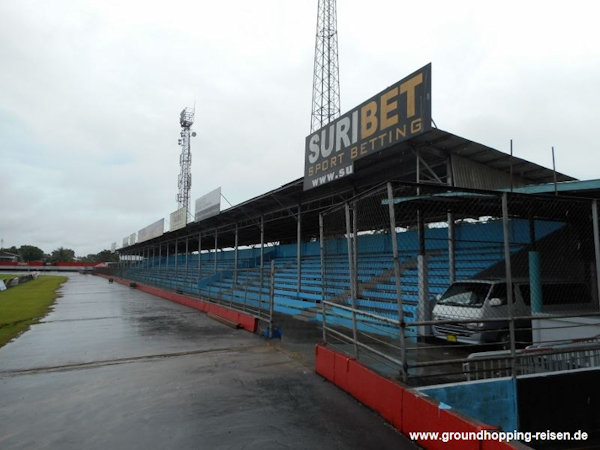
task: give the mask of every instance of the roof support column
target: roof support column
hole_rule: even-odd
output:
[[[178,273],[178,239],[176,239],[175,242],[175,276],[177,279]]]
[[[431,321],[432,305],[429,299],[428,272],[428,267],[425,240],[425,230],[423,213],[421,209],[417,209],[417,216],[418,252],[417,260],[418,276],[418,321]],[[430,335],[430,325],[423,325],[419,327],[419,338],[425,338]]]
[[[236,285],[237,284],[238,258],[238,225],[236,222],[235,227],[235,231],[234,252],[234,267],[233,280],[233,284]]]
[[[596,279],[597,295],[598,300],[600,303],[600,236],[598,215],[598,211],[597,200],[593,200],[592,205],[592,212],[593,230],[594,238],[595,260]]]
[[[188,255],[189,251],[188,242],[188,236],[186,236],[185,245],[185,274],[186,278],[188,274]]]
[[[217,270],[217,261],[218,241],[218,229],[215,229],[214,242],[214,271],[216,274]]]
[[[388,203],[390,226],[390,232],[392,247],[394,266],[394,275],[396,291],[396,298],[398,309],[399,335],[400,347],[400,359],[402,363],[401,376],[403,381],[407,380],[408,367],[406,357],[405,334],[405,327],[402,292],[401,279],[401,268],[399,259],[398,242],[398,237],[396,231],[395,207],[394,202],[393,189],[392,184],[388,181],[387,186]]]
[[[202,276],[202,268],[201,247],[202,249],[201,242],[202,234],[203,233],[199,232],[198,237],[198,278],[199,280]]]
[[[357,310],[356,294],[355,287],[356,289],[354,266],[353,248],[352,239],[353,239],[352,232],[352,228],[350,210],[350,205],[346,202],[345,207],[346,234],[349,275],[349,283],[351,295],[352,315],[353,339],[354,356],[358,359],[358,338],[357,329],[356,308]]]
[[[260,222],[260,243],[261,241],[260,248],[260,282],[259,305],[259,310],[261,306],[260,304],[262,300],[263,293],[264,271],[264,217],[265,216],[261,215]]]
[[[515,335],[515,330],[513,306],[513,294],[512,271],[511,262],[510,239],[508,208],[508,197],[506,191],[502,196],[503,231],[504,243],[505,269],[507,297],[507,307],[509,319],[509,330],[508,334],[512,364],[512,370],[511,370],[513,378],[516,377],[516,358]]]
[[[353,247],[353,251],[352,253],[353,257],[354,289],[355,295],[357,298],[359,294],[358,277],[358,214],[357,209],[358,203],[355,201],[353,204],[352,209],[353,241],[352,239]]]
[[[454,216],[451,210],[447,213],[448,236],[448,242],[449,264],[449,282],[451,283],[455,281],[456,277],[456,273],[455,268],[456,268],[455,255],[455,229]]]
[[[301,205],[298,205],[297,222],[297,293],[299,294],[301,290],[301,274],[302,270],[301,265],[301,256],[302,258],[301,250],[302,252],[301,245]]]
[[[319,212],[319,236],[320,258],[321,289],[321,302],[322,324],[322,335],[323,343],[327,343],[326,334],[326,329],[327,325],[326,320],[325,293],[325,255],[324,232],[324,225],[323,214]]]
[[[169,264],[169,243],[167,240],[166,245],[166,261],[164,267],[165,265],[165,270],[168,270]]]

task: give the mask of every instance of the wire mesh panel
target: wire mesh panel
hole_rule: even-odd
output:
[[[356,284],[357,308],[361,310],[398,320],[398,311],[396,299],[396,288],[394,280],[394,262],[392,252],[390,218],[389,209],[387,201],[387,189],[383,188],[374,192],[367,196],[362,197],[353,202],[353,239],[354,260],[356,275]],[[397,328],[383,333],[393,337],[397,337]]]
[[[413,385],[462,380],[470,377],[516,375],[545,367],[565,367],[566,348],[581,340],[600,335],[600,323],[598,287],[599,236],[594,202],[590,200],[455,189],[437,186],[393,183],[387,196],[384,186],[355,198],[323,215],[324,253],[324,297],[326,301],[327,337],[343,341],[349,353],[354,352],[361,359],[373,357],[401,367],[401,372]],[[541,365],[520,350],[533,345],[548,351],[561,344],[560,356],[545,356]],[[468,358],[477,354],[477,364]],[[580,358],[581,352],[570,352]]]
[[[331,339],[340,347],[367,363],[377,366],[380,371],[396,374],[401,365],[400,324],[392,240],[392,230],[387,188],[383,186],[323,214],[324,258],[324,301],[326,338],[331,345]]]
[[[600,335],[600,327],[588,326],[594,321],[582,315],[598,312],[598,283],[595,244],[593,202],[589,200],[553,197],[545,198],[517,195],[509,195],[507,201],[508,210],[512,225],[522,222],[528,223],[527,231],[512,229],[511,241],[520,247],[519,251],[515,251],[511,258],[516,324],[516,344],[521,346],[533,343],[537,345],[551,346],[575,339],[589,338],[594,334]],[[572,318],[557,317],[566,314],[576,314]],[[519,316],[532,316],[521,320]]]
[[[351,343],[352,349],[344,349],[356,356],[358,349],[355,343],[355,315],[344,308],[352,305],[355,298],[354,293],[355,285],[351,270],[353,266],[351,229],[349,205],[344,204],[322,215],[322,237],[323,241],[322,250],[322,298],[323,306],[328,302],[328,307],[323,307],[320,317],[326,327],[333,330],[331,335],[327,335],[327,341],[331,344],[335,342],[343,348]]]
[[[251,314],[263,322],[270,324],[272,320],[273,292],[270,287],[274,275],[268,262],[264,249],[257,245],[248,246],[241,248],[237,245],[241,233],[248,239],[255,242],[261,242],[261,227],[256,224],[249,224],[243,227],[236,227],[220,231],[217,235],[221,242],[233,244],[231,248],[217,249],[216,259],[210,254],[207,259],[209,266],[216,267],[216,271],[203,272],[203,276],[197,282],[200,295],[205,299],[225,306]]]
[[[600,276],[600,235],[596,200],[450,188],[446,186],[389,182],[320,213],[320,256],[306,246],[306,254],[299,254],[298,236],[304,232],[291,210],[285,232],[276,231],[269,217],[258,222],[202,232],[200,266],[184,249],[190,244],[185,236],[159,246],[159,253],[145,249],[132,255],[132,260],[119,265],[123,272],[174,289],[195,291],[204,298],[263,317],[270,309],[300,318],[323,321],[324,340],[384,372],[397,375],[415,385],[530,373],[561,367],[585,367],[599,363],[594,349],[573,349],[579,343],[600,336],[599,280]],[[235,249],[237,232],[255,246]],[[311,211],[304,211],[302,222],[311,227]],[[217,234],[218,256],[215,265],[214,238]],[[269,243],[264,241],[265,222]],[[274,274],[268,269],[273,258]]]

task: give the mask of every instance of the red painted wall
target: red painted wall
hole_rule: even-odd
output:
[[[462,415],[453,410],[441,409],[435,401],[406,386],[383,377],[350,357],[321,345],[316,345],[315,371],[352,395],[362,403],[376,411],[405,435],[411,432],[425,431],[442,433],[448,431],[456,432],[463,431],[477,432],[484,429],[497,430],[497,428],[483,424]],[[513,449],[517,447],[510,444],[491,441],[441,441],[421,440],[417,443],[429,449],[464,449],[481,450]]]
[[[0,266],[17,266],[32,267],[43,266],[46,264],[42,261],[30,261],[25,263],[19,262],[0,261]],[[94,266],[98,264],[97,262],[57,262],[54,266],[71,267],[83,267]]]
[[[98,262],[59,262],[55,263],[56,266],[71,267],[83,267],[94,266],[98,264]]]
[[[239,323],[241,327],[250,332],[256,332],[257,328],[257,320],[255,317],[205,301],[157,288],[136,283],[136,288],[141,291],[193,308],[207,313],[211,313],[218,316],[234,322]],[[131,281],[117,278],[113,278],[115,282],[128,286]],[[109,276],[100,274],[95,275],[105,278],[110,278]]]

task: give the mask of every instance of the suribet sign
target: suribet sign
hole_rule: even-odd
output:
[[[333,121],[310,135],[306,139],[304,185],[304,191],[352,174],[354,161],[425,132],[431,128],[431,64],[428,64]]]

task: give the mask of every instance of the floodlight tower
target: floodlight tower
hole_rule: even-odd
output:
[[[336,0],[318,0],[318,9],[313,84],[311,126],[311,133],[328,124],[340,114],[340,96],[337,27]]]
[[[189,204],[191,184],[191,155],[190,138],[196,135],[195,131],[190,133],[190,129],[194,121],[195,110],[192,108],[184,108],[180,114],[180,123],[181,127],[180,138],[177,143],[183,148],[180,155],[180,173],[178,177],[178,189],[177,200],[180,209],[184,207],[188,208]]]

